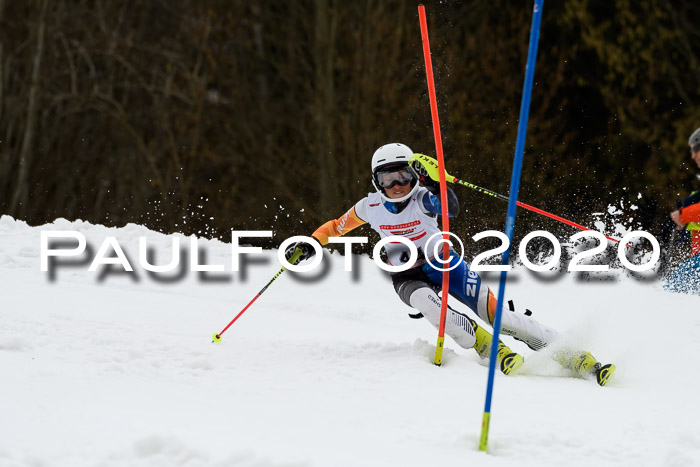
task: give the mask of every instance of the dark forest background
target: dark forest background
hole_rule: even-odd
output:
[[[277,243],[291,235],[309,234],[324,221],[339,216],[372,189],[369,167],[372,152],[386,142],[403,142],[417,152],[435,154],[416,3],[397,0],[216,1],[0,0],[0,212],[37,225],[62,217],[119,227],[132,221],[156,230],[230,239],[230,229],[274,229]],[[676,199],[698,184],[686,140],[700,124],[700,2],[694,1],[545,1],[520,196],[520,200],[589,226],[611,204],[621,207],[632,220],[653,233]],[[532,1],[425,1],[448,172],[475,184],[508,195],[532,13]],[[464,237],[486,229],[503,229],[506,204],[458,186],[457,191],[466,214],[452,222],[455,231]],[[576,231],[522,210],[515,226],[544,228],[567,237]]]

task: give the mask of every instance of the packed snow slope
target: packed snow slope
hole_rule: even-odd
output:
[[[461,349],[448,338],[442,368],[432,364],[437,333],[425,320],[411,320],[387,277],[369,258],[357,256],[354,273],[343,271],[344,256],[325,253],[326,274],[284,272],[215,345],[210,337],[224,327],[281,268],[272,250],[250,256],[239,273],[231,272],[231,244],[199,239],[200,264],[223,265],[225,272],[204,273],[184,271],[148,275],[138,264],[139,236],[146,236],[154,264],[166,264],[171,258],[173,237],[187,250],[190,240],[180,235],[166,236],[132,224],[118,229],[62,220],[35,228],[6,216],[0,218],[0,467],[39,466],[270,466],[274,467],[443,466],[700,466],[700,375],[694,362],[700,350],[700,297],[665,292],[658,281],[618,271],[586,281],[573,274],[546,275],[515,268],[505,294],[522,309],[530,308],[537,319],[563,332],[568,344],[590,350],[599,360],[617,364],[615,379],[606,388],[573,376],[552,362],[548,350],[537,354],[506,336],[505,340],[527,360],[519,376],[496,375],[488,454],[477,451],[489,367],[471,350]],[[60,258],[52,273],[40,271],[40,231],[76,230],[85,235],[90,253],[78,258]],[[115,237],[136,271],[126,274],[119,265],[87,270],[106,237]],[[485,277],[496,290],[497,278],[491,273]]]

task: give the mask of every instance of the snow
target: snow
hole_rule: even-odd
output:
[[[172,238],[133,224],[117,229],[60,219],[36,228],[4,215],[0,220],[0,279],[2,286],[0,324],[0,466],[243,466],[247,467],[366,466],[683,466],[700,465],[700,406],[697,402],[699,375],[693,362],[700,345],[700,297],[665,292],[656,278],[617,270],[596,275],[546,274],[515,268],[505,293],[519,307],[533,309],[535,318],[565,333],[567,344],[590,350],[599,360],[617,364],[615,379],[605,388],[573,376],[549,359],[550,350],[536,354],[508,337],[506,342],[527,360],[519,376],[496,375],[488,454],[478,451],[488,368],[472,350],[461,349],[448,337],[442,367],[432,365],[437,333],[426,321],[409,319],[386,274],[365,257],[358,257],[356,273],[344,272],[342,255],[325,253],[326,274],[282,274],[226,333],[220,343],[211,344],[211,335],[221,330],[280,269],[275,250],[253,256],[241,273],[230,272],[231,246],[218,241],[199,239],[208,264],[227,264],[225,273],[148,273],[138,266],[138,236],[146,236],[156,252],[155,264],[170,262]],[[136,271],[116,273],[118,266],[89,273],[90,257],[56,269],[54,276],[40,270],[40,230],[78,230],[86,236],[94,254],[107,235],[116,237]],[[484,277],[497,289],[497,276],[491,272]]]

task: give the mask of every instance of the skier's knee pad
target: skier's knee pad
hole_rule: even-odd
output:
[[[476,310],[475,310],[480,318],[485,322],[489,324],[493,324],[494,314],[497,302],[496,298],[491,291],[489,287],[483,286],[479,289],[479,293]]]
[[[420,312],[434,327],[439,328],[442,302],[434,290],[424,284],[422,287],[414,288],[409,298],[409,305]],[[469,320],[466,316],[456,312],[449,308],[447,311],[445,327],[445,333],[454,339],[457,344],[464,348],[472,348],[476,341],[475,332]]]
[[[424,282],[416,280],[409,280],[405,281],[398,281],[394,283],[395,291],[403,302],[412,307],[415,308],[411,303],[410,296],[417,290],[421,288],[427,288],[432,290],[428,284]],[[418,319],[424,317],[420,309],[417,313],[409,313],[410,318]]]

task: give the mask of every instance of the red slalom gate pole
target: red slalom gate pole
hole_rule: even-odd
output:
[[[577,228],[581,230],[587,231],[592,229],[586,227],[553,214],[547,212],[532,206],[526,204],[519,201],[516,201],[517,206],[524,208],[559,221],[566,224]],[[603,234],[606,238],[612,241],[619,243],[619,239],[614,238],[607,235]],[[627,245],[628,247],[631,245]]]
[[[593,230],[591,229],[579,224],[543,210],[519,201],[516,201],[516,205],[520,207],[537,213],[574,227],[584,231]],[[503,195],[462,180],[457,179],[456,177],[452,177],[453,181],[451,182],[466,186],[480,192],[497,198],[508,203],[509,198]],[[614,238],[604,234],[606,238],[619,244],[619,239]],[[631,245],[625,245],[629,247]]]
[[[426,70],[435,143],[438,160],[440,179],[440,193],[442,213],[443,245],[442,255],[445,261],[449,261],[450,256],[449,241],[449,219],[447,211],[447,199],[445,169],[437,105],[427,26],[425,8],[421,3],[418,7],[424,58]],[[447,304],[449,293],[449,269],[443,269],[443,276],[441,313],[434,365],[441,365],[444,344]]]

